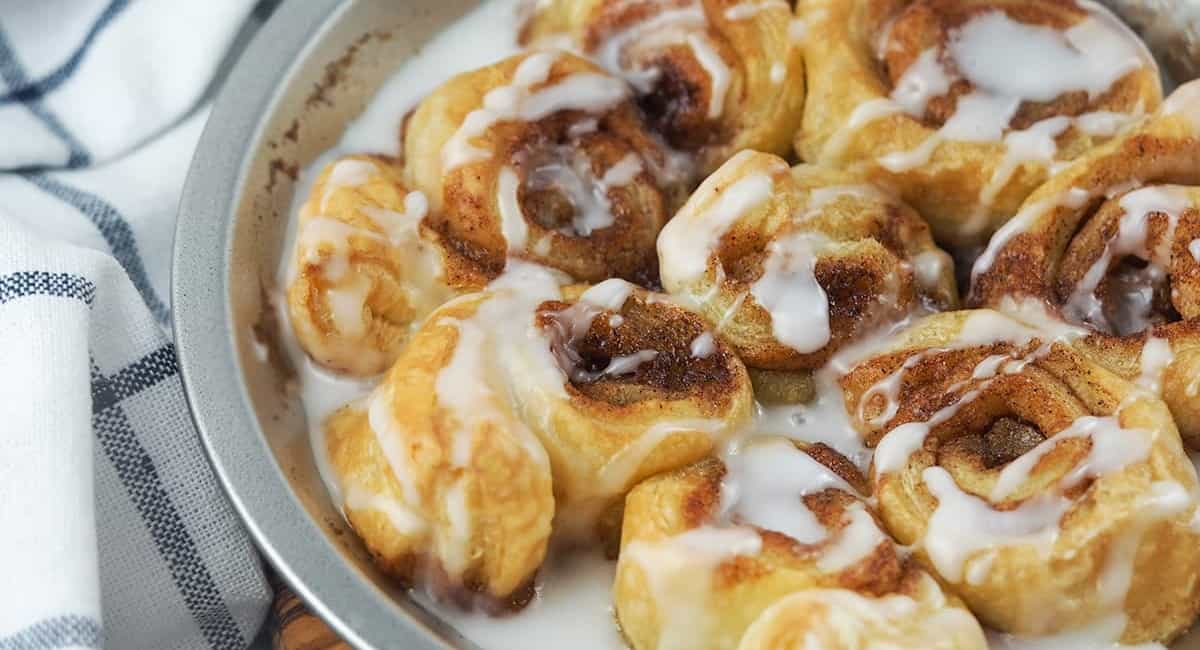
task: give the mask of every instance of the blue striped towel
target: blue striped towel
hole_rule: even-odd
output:
[[[0,0],[0,580],[0,650],[67,648],[245,648],[254,638],[271,598],[259,558],[213,476],[186,408],[170,334],[169,269],[176,203],[193,150],[207,116],[206,100],[226,59],[267,10],[252,0],[185,2],[109,0]]]

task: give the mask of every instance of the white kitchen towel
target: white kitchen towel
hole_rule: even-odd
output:
[[[269,8],[250,0],[171,1],[167,0],[0,0],[0,646],[0,650],[71,648],[245,648],[254,638],[271,598],[259,558],[210,470],[187,410],[169,332],[169,267],[176,205],[190,158],[207,116],[204,104],[226,60]]]

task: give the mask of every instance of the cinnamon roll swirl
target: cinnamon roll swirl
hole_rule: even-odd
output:
[[[915,546],[917,556],[989,626],[1021,636],[1069,634],[1102,645],[1171,640],[1191,624],[1200,608],[1200,531],[1197,527],[1197,480],[1166,406],[1152,395],[1108,371],[1071,346],[1087,332],[1050,319],[1029,303],[1015,317],[988,310],[944,313],[926,318],[843,377],[847,408],[875,450],[871,480],[882,520],[899,542]]]
[[[792,13],[788,2],[780,0],[554,0],[536,3],[521,35],[523,43],[565,42],[596,60],[609,71],[628,80],[635,90],[635,100],[652,128],[689,163],[678,172],[705,176],[740,149],[753,149],[784,155],[801,121],[805,90],[800,44],[788,36]]]
[[[1161,103],[1161,85],[1154,60],[1139,39],[1110,12],[1091,0],[802,0],[799,12],[807,31],[805,58],[810,88],[802,127],[795,146],[804,160],[830,165],[862,167],[874,178],[891,186],[928,220],[938,241],[961,249],[979,246],[1058,167],[1114,135],[1122,126]]]
[[[539,305],[536,320],[564,377],[561,393],[533,393],[521,382],[514,383],[513,392],[548,451],[555,477],[555,492],[560,508],[559,524],[571,537],[585,536],[606,510],[618,503],[628,490],[645,477],[692,463],[702,458],[747,422],[753,410],[753,392],[742,361],[697,316],[657,295],[616,279],[588,288],[566,287],[561,299]]]
[[[824,445],[800,446],[783,438],[762,437],[749,441],[733,453],[648,479],[632,490],[626,501],[614,596],[621,629],[634,649],[760,649],[789,647],[787,637],[823,638],[844,625],[858,627],[862,643],[848,647],[867,648],[871,642],[926,637],[935,632],[953,640],[943,647],[959,649],[986,648],[978,622],[956,601],[944,595],[935,581],[904,554],[880,528],[871,509],[859,496],[865,492],[863,478],[849,461]],[[833,614],[804,602],[831,593],[838,604],[854,604]],[[896,621],[900,612],[928,614],[927,620]],[[915,650],[928,647],[915,643],[890,646]]]
[[[1013,220],[999,232],[975,265],[970,300],[978,305],[997,305],[1009,295],[1037,297],[1060,310],[1065,318],[1093,330],[1080,344],[1110,369],[1160,393],[1169,406],[1186,441],[1193,447],[1200,446],[1200,299],[1200,123],[1200,83],[1193,82],[1178,89],[1158,111],[1111,142],[1079,158],[1031,196]]]
[[[856,174],[808,165],[792,167],[775,155],[744,151],[709,176],[657,239],[662,283],[668,291],[696,308],[752,368],[806,374],[823,366],[832,354],[888,319],[898,319],[920,305],[948,309],[957,303],[952,261],[932,241],[927,226],[913,210]]]
[[[469,274],[446,274],[447,261],[433,236],[420,225],[429,210],[423,193],[407,190],[398,167],[391,160],[375,156],[349,156],[333,162],[322,171],[300,211],[287,296],[288,311],[296,338],[308,355],[324,367],[350,375],[369,376],[383,372],[397,358],[414,324],[456,292],[482,286],[483,277]]]
[[[640,118],[626,83],[577,56],[557,51],[539,51],[519,55],[450,79],[422,101],[404,127],[405,178],[429,197],[431,210],[427,222],[458,253],[491,279],[502,273],[508,256],[515,256],[564,271],[580,281],[600,281],[614,276],[648,283],[654,274],[654,238],[678,202],[684,187],[653,173],[665,164],[665,153]]]

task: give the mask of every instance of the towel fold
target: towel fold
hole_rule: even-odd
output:
[[[111,0],[0,0],[0,578],[0,650],[67,648],[245,648],[256,635],[271,595],[254,547],[216,481],[187,410],[170,333],[169,274],[176,205],[192,153],[208,115],[205,103],[234,44],[243,42],[269,9],[248,0],[210,0],[200,3]]]

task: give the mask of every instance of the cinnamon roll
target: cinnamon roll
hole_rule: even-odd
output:
[[[918,307],[951,308],[958,302],[952,262],[932,241],[927,226],[913,210],[858,174],[803,164],[791,169],[783,159],[769,154],[741,151],[706,180],[658,237],[660,275],[665,289],[696,308],[752,368],[762,369],[762,385],[789,384],[782,377],[808,374],[824,365],[832,354],[885,321],[899,318]]]
[[[429,212],[425,194],[408,190],[394,161],[378,156],[348,156],[332,162],[321,172],[299,214],[287,302],[293,330],[302,348],[319,364],[336,371],[360,377],[382,373],[397,358],[414,324],[456,292],[482,286],[482,275],[444,273],[448,266],[434,237],[420,225]]]
[[[426,223],[465,259],[491,279],[502,273],[508,256],[518,257],[564,271],[582,282],[619,277],[646,283],[654,279],[654,240],[685,188],[654,172],[665,164],[665,152],[642,122],[625,82],[577,56],[557,51],[535,51],[453,77],[423,100],[405,124],[405,175],[411,185],[428,195],[431,209]]]
[[[618,504],[627,491],[645,477],[692,463],[702,458],[747,422],[753,410],[753,392],[742,361],[697,316],[653,293],[616,279],[588,288],[565,287],[562,298],[540,304],[535,319],[565,379],[560,392],[539,394],[520,381],[513,383],[513,394],[547,449],[555,477],[555,492],[560,508],[559,526],[571,537],[586,536],[608,508]]]
[[[847,408],[875,450],[871,481],[886,528],[963,599],[981,621],[1001,631],[1023,636],[1069,634],[1102,645],[1171,640],[1190,625],[1200,610],[1200,530],[1197,526],[1197,480],[1166,406],[1154,396],[1104,369],[1071,345],[1087,332],[1051,319],[1030,302],[1012,316],[989,310],[956,312],[928,316],[843,377]]]
[[[683,154],[685,176],[706,175],[741,149],[756,149],[784,156],[801,121],[805,90],[800,44],[788,36],[792,13],[788,2],[775,0],[552,0],[536,3],[521,35],[522,43],[566,43],[598,61],[607,70],[628,80],[635,90],[635,100],[651,126],[670,147]]]
[[[872,511],[860,495],[865,492],[863,477],[849,461],[824,445],[801,446],[782,438],[762,437],[745,442],[735,452],[646,480],[631,491],[626,501],[614,596],[620,626],[633,649],[782,649],[793,635],[821,638],[848,624],[858,628],[864,642],[893,640],[896,648],[924,649],[929,646],[899,643],[903,639],[936,633],[954,640],[943,647],[959,649],[986,648],[979,624],[955,599],[946,597],[933,579],[903,553],[880,528]],[[827,613],[802,601],[830,593],[838,604],[853,603],[853,607]],[[900,611],[926,614],[926,620],[898,621]],[[868,642],[848,647],[867,648]]]
[[[975,265],[970,300],[977,305],[996,305],[1010,295],[1038,297],[1061,311],[1064,317],[1093,331],[1080,345],[1110,369],[1163,395],[1187,443],[1200,448],[1200,116],[1200,81],[1180,87],[1157,112],[1107,144],[1083,156],[1028,198],[1015,218],[999,232]]]
[[[522,607],[532,595],[533,579],[546,554],[555,509],[550,464],[544,449],[505,391],[508,376],[487,349],[489,335],[478,320],[482,317],[516,314],[509,297],[472,294],[443,305],[428,318],[365,404],[351,404],[333,414],[325,424],[328,459],[341,497],[343,513],[380,568],[404,585],[424,586],[438,596],[468,608],[476,604],[491,612]]]
[[[637,480],[699,460],[750,416],[754,398],[742,363],[689,312],[627,282],[614,279],[591,288],[562,285],[564,278],[532,265],[510,262],[510,269],[484,292],[451,300],[430,315],[366,404],[343,408],[326,426],[330,465],[343,497],[345,515],[383,569],[407,583],[432,575],[434,592],[452,597],[477,592],[487,608],[523,606],[553,528],[568,542],[615,535],[610,511]]]
[[[841,167],[857,166],[891,187],[929,221],[938,242],[966,250],[979,245],[1014,213],[1023,200],[1061,165],[1113,136],[1125,124],[1160,105],[1161,85],[1156,65],[1143,43],[1108,10],[1089,0],[801,0],[799,12],[808,34],[804,52],[810,88],[802,127],[795,144],[803,160]]]

